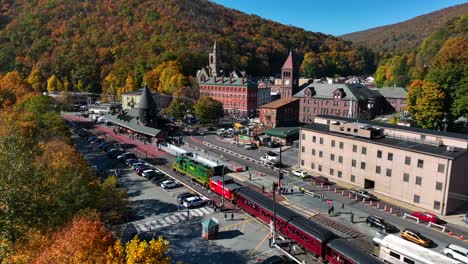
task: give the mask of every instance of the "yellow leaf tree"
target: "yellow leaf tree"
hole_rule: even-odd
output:
[[[161,93],[168,94],[173,94],[178,88],[183,87],[187,85],[187,79],[182,73],[182,69],[180,65],[177,61],[169,61],[163,63],[159,65],[151,71],[145,74],[144,79],[148,86],[151,90],[155,90]]]
[[[109,247],[107,258],[107,263],[110,264],[116,263],[129,264],[146,263],[171,264],[171,257],[166,254],[170,246],[169,241],[165,240],[161,236],[157,239],[153,238],[150,242],[144,241],[140,241],[136,236],[123,247],[118,240],[113,246]]]
[[[420,127],[429,129],[436,128],[440,124],[444,114],[444,103],[446,95],[440,85],[431,82],[416,80],[410,85],[407,97],[408,105],[408,109],[412,116]]]
[[[34,91],[37,92],[41,92],[45,90],[45,84],[44,79],[41,72],[40,68],[36,67],[34,67],[28,77],[28,82],[31,86]]]
[[[61,91],[62,89],[62,84],[61,82],[56,75],[52,75],[52,76],[48,78],[47,83],[47,91],[50,92]]]

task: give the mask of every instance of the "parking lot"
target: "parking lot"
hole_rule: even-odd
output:
[[[124,234],[129,234],[128,240],[136,233],[145,238],[162,235],[171,242],[170,253],[175,261],[181,261],[185,263],[257,263],[258,259],[266,258],[278,254],[277,250],[269,248],[268,243],[269,231],[265,226],[241,211],[233,210],[226,213],[227,219],[224,213],[214,213],[213,208],[207,205],[200,206],[188,209],[180,205],[176,199],[179,194],[185,192],[193,192],[189,186],[182,185],[169,189],[160,188],[161,179],[153,182],[144,177],[137,175],[134,170],[115,159],[109,158],[105,152],[92,145],[85,139],[75,134],[72,138],[75,146],[87,161],[104,175],[109,174],[117,174],[120,186],[127,189],[130,203],[129,222],[121,226]],[[214,217],[219,222],[220,230],[217,239],[207,241],[202,238],[201,227],[201,222]],[[171,179],[165,166],[162,170],[166,174],[165,178]],[[113,139],[107,135],[104,139],[111,142]],[[160,165],[153,166],[159,170]]]

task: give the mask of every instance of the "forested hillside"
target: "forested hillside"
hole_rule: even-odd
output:
[[[468,117],[468,14],[450,21],[423,41],[415,51],[407,53],[400,53],[381,62],[375,74],[375,81],[377,86],[409,86],[409,98],[410,111],[427,104],[428,109],[419,109],[420,125],[431,128],[438,126],[433,124],[443,119],[443,113],[447,113],[451,118],[455,119],[461,116]],[[434,115],[438,117],[434,119],[428,117]]]
[[[374,28],[341,36],[344,39],[361,44],[374,50],[380,52],[385,52],[408,51],[416,48],[428,37],[435,31],[442,28],[446,22],[458,16],[468,14],[468,2],[460,5],[454,6],[424,15],[416,17],[400,23]]]
[[[4,73],[16,69],[25,77],[31,76],[37,82],[33,87],[38,90],[60,90],[101,91],[101,86],[105,93],[120,93],[135,89],[145,80],[154,88],[169,93],[181,87],[191,85],[186,76],[194,75],[199,68],[207,63],[209,49],[215,40],[220,48],[222,69],[245,69],[253,76],[264,76],[278,73],[290,49],[294,48],[299,59],[307,52],[309,57],[316,58],[316,66],[323,75],[342,75],[372,73],[375,69],[373,53],[364,48],[355,46],[333,36],[310,32],[229,9],[205,0],[130,0],[124,1],[106,0],[98,1],[54,0],[2,0],[1,4],[0,33],[0,70]]]

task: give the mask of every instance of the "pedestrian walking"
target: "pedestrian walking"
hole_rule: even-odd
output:
[[[227,219],[227,213],[225,211],[224,216],[225,222]]]
[[[231,221],[235,220],[234,219],[234,213],[231,213]]]
[[[190,217],[190,213],[189,212],[191,211],[187,210],[187,219],[191,218]]]
[[[293,194],[293,188],[291,188],[290,193]]]

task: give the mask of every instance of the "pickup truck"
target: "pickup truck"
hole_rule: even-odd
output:
[[[350,192],[354,195],[358,196],[360,198],[365,198],[367,200],[377,200],[377,199],[373,194],[369,193],[365,190],[351,190]]]

